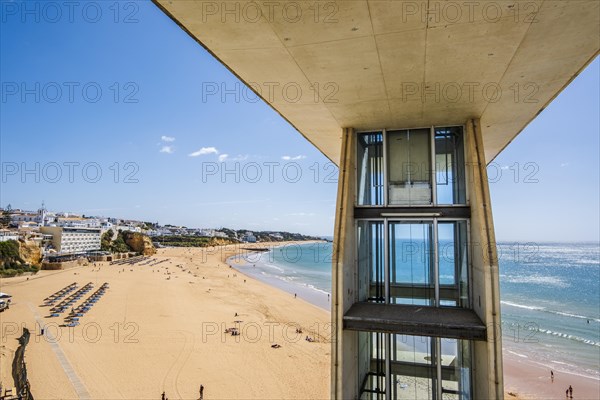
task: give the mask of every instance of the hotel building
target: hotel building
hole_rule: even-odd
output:
[[[90,251],[100,250],[101,246],[101,228],[95,228],[63,227],[51,226],[40,227],[40,233],[52,235],[52,243],[57,252],[62,254],[83,253]]]

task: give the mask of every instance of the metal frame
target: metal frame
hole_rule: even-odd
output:
[[[390,282],[389,237],[389,222],[411,223],[426,222],[431,223],[433,228],[432,237],[433,258],[432,262],[434,270],[433,271],[435,302],[435,307],[440,307],[439,261],[438,222],[466,222],[466,241],[468,249],[467,254],[467,269],[469,290],[468,291],[469,298],[468,303],[469,308],[473,305],[472,292],[471,254],[472,246],[469,246],[470,240],[470,218],[432,217],[412,218],[400,217],[381,217],[377,218],[355,218],[354,234],[358,242],[358,222],[362,221],[371,222],[382,222],[384,227],[384,233],[383,237],[384,243],[383,263],[384,273],[384,288],[385,304],[390,304]],[[357,271],[358,267],[359,244],[354,248]],[[358,280],[356,280],[355,293],[359,294]],[[370,281],[366,284],[370,285]]]
[[[434,288],[434,307],[441,307],[440,303],[438,222],[449,221],[453,222],[466,221],[466,241],[467,249],[466,253],[468,292],[468,308],[473,308],[473,300],[472,247],[469,242],[471,237],[469,183],[467,165],[467,130],[464,124],[458,125],[437,125],[408,128],[354,131],[353,134],[358,135],[366,133],[380,133],[382,137],[382,190],[383,194],[382,205],[358,205],[358,185],[354,195],[354,204],[355,210],[364,215],[360,210],[379,209],[378,215],[354,218],[354,235],[358,241],[358,223],[362,221],[377,222],[383,223],[383,256],[385,305],[390,303],[391,282],[389,232],[390,223],[399,222],[409,223],[426,222],[431,223],[433,231],[431,237],[433,249],[430,265],[433,269]],[[431,190],[431,204],[400,207],[389,206],[388,159],[388,132],[399,130],[415,130],[418,129],[429,129],[430,148]],[[464,204],[438,204],[435,135],[435,128],[460,127],[462,131],[462,140],[464,191]],[[435,397],[440,400],[443,394],[442,385],[441,338],[431,338],[436,372],[435,383]],[[385,395],[387,399],[391,398],[392,387],[391,376],[391,346],[392,334],[385,334],[384,347],[386,359],[385,364]],[[466,209],[453,216],[444,216],[441,212],[444,208],[449,209],[454,207]],[[358,167],[358,140],[354,153],[354,165]],[[359,245],[354,248],[356,269],[358,267]],[[384,211],[388,208],[405,208],[398,213]],[[472,358],[472,344],[469,343],[469,356],[471,360],[471,374],[473,369]],[[359,295],[359,279],[355,279],[355,294]],[[354,174],[354,182],[358,182],[359,170],[355,167]],[[371,283],[369,278],[366,284],[369,297]],[[411,213],[408,208],[423,208]],[[361,386],[359,381],[358,393],[362,395]],[[472,394],[472,379],[470,379],[470,390]],[[460,286],[457,294],[460,298]],[[463,212],[469,215],[463,217]],[[424,209],[431,209],[430,213]],[[368,230],[365,234],[371,235]]]
[[[436,125],[420,127],[389,129],[354,131],[355,135],[370,133],[381,133],[383,137],[383,195],[383,205],[358,205],[358,193],[354,193],[354,204],[356,208],[389,207],[388,181],[387,180],[388,173],[387,158],[387,133],[393,131],[406,131],[422,129],[430,129],[430,159],[432,200],[431,204],[418,205],[417,207],[440,207],[437,203],[437,186],[435,158],[435,128],[446,128],[459,127],[462,129],[463,139],[462,148],[463,146],[464,164],[463,166],[465,171],[464,179],[465,183],[465,204],[443,204],[441,207],[464,207],[470,204],[468,192],[467,166],[466,163],[466,127],[463,123],[456,125]],[[358,151],[354,150],[354,165],[358,165]],[[354,172],[354,180],[358,183],[358,169],[356,168]],[[358,140],[355,145],[358,146]]]

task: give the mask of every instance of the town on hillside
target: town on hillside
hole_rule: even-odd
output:
[[[157,222],[150,222],[109,217],[92,216],[67,212],[58,212],[50,211],[43,205],[36,211],[13,208],[9,205],[0,209],[0,276],[14,276],[22,273],[35,272],[40,269],[61,269],[64,262],[91,261],[105,261],[139,254],[148,255],[154,254],[156,247],[201,247],[239,243],[276,242],[291,241],[322,240],[324,238],[279,231],[253,231],[224,228],[213,229],[168,225],[161,225]]]

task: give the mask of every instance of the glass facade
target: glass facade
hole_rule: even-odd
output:
[[[359,176],[357,199],[359,205],[384,205],[384,179],[383,156],[383,133],[379,132],[374,133],[366,133],[360,134],[358,138],[357,161],[357,169]]]
[[[388,204],[401,206],[420,205],[432,205],[431,165],[430,134],[430,129],[417,129],[415,130],[389,131],[386,136],[387,144],[388,197]]]
[[[428,220],[401,220],[386,218],[382,220],[357,220],[357,226],[359,301],[366,301],[393,304],[404,304],[470,308],[467,246],[467,220],[443,220],[436,218]]]
[[[415,206],[466,205],[466,195],[464,165],[464,144],[462,127],[440,127],[432,128],[359,133],[357,139],[357,206]]]
[[[466,204],[465,192],[465,183],[464,168],[459,168],[464,165],[464,145],[463,141],[462,128],[458,127],[450,127],[446,128],[435,128],[435,165],[437,204]]]
[[[451,308],[470,308],[468,244],[468,218],[451,218],[443,216],[441,209],[458,205],[466,205],[465,171],[462,126],[386,131],[358,134],[357,163],[357,207],[402,207],[401,211],[387,213],[380,211],[372,218],[360,218],[356,220],[357,247],[358,301],[373,303]],[[361,399],[407,399],[460,400],[471,399],[471,341],[465,340],[361,331],[358,335],[358,368]],[[419,207],[419,212],[413,213],[405,207]],[[423,207],[431,207],[431,212],[423,212]]]
[[[408,400],[472,400],[471,365],[471,342],[467,340],[393,334],[373,332],[359,332],[359,372],[362,379],[360,383],[361,399],[385,400],[388,392],[391,399]]]

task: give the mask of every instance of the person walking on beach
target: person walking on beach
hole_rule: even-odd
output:
[[[573,389],[571,385],[570,385],[568,390],[569,392],[569,397],[572,398],[573,398]]]
[[[200,388],[200,392],[199,390],[200,396],[200,400],[203,400],[203,395],[204,387],[201,383]]]
[[[552,369],[551,372],[551,382],[554,382],[554,374]]]

